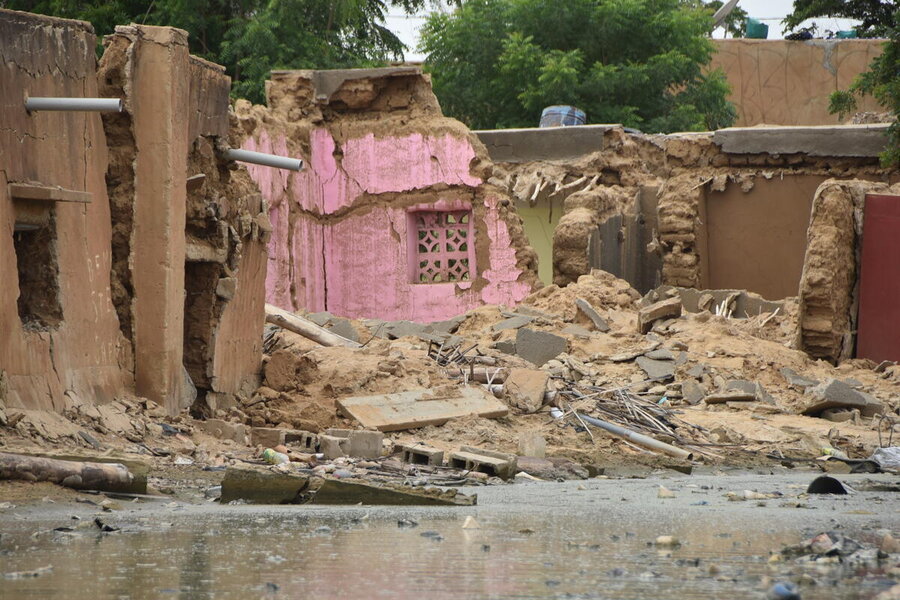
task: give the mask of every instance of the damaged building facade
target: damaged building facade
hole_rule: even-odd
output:
[[[266,249],[269,228],[262,197],[244,169],[222,158],[219,149],[228,145],[230,80],[222,68],[189,55],[186,32],[169,27],[122,26],[106,39],[104,55],[97,65],[95,34],[88,23],[0,10],[0,76],[4,110],[0,112],[0,316],[0,398],[6,408],[63,412],[88,405],[107,405],[130,393],[146,398],[173,414],[189,408],[197,397],[212,402],[256,388],[261,355]],[[121,98],[122,112],[27,111],[25,101],[27,97]]]
[[[530,293],[536,281],[534,257],[506,190],[486,183],[492,168],[481,144],[461,123],[443,116],[426,77],[417,66],[345,71],[275,71],[267,85],[268,107],[252,106],[240,100],[235,107],[246,149],[303,156],[309,168],[295,174],[252,167],[248,169],[268,202],[272,224],[266,294],[268,302],[289,310],[328,311],[343,317],[441,321],[483,304],[515,304]]]

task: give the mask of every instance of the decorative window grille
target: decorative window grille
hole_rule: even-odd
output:
[[[470,252],[471,236],[471,210],[460,211],[420,211],[411,213],[415,227],[416,258],[413,282],[418,283],[440,283],[470,280],[470,261],[474,253]]]

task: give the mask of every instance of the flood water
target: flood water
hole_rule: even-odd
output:
[[[560,484],[540,483],[478,489],[480,506],[466,508],[179,506],[121,504],[123,509],[100,517],[122,530],[104,535],[91,528],[59,533],[52,528],[75,525],[74,513],[90,521],[98,510],[82,505],[65,507],[37,517],[4,513],[0,518],[0,574],[53,567],[37,577],[0,578],[0,598],[67,598],[73,600],[107,598],[539,598],[765,598],[766,577],[784,581],[808,572],[819,582],[804,598],[831,599],[871,598],[891,584],[885,577],[863,577],[843,567],[810,571],[794,564],[769,565],[769,553],[820,532],[837,528],[864,541],[879,527],[898,528],[897,502],[887,494],[868,496],[861,511],[859,501],[835,496],[810,499],[808,507],[782,506],[783,501],[729,503],[723,492],[731,489],[787,487],[790,480],[726,481],[693,477],[662,482],[678,494],[674,500],[656,498],[656,483],[645,480],[599,481]],[[651,543],[661,534],[677,536],[683,544],[673,550],[659,550]],[[461,528],[467,515],[475,516],[480,529]],[[418,526],[398,526],[400,519],[418,522]]]

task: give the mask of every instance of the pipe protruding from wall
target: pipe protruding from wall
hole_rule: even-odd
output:
[[[303,161],[299,159],[252,151],[237,149],[226,149],[224,152],[224,157],[229,160],[244,162],[277,168],[295,171],[300,171],[303,167]]]
[[[122,112],[124,105],[122,98],[86,98],[64,97],[30,97],[25,99],[25,107],[29,112],[40,111],[80,111],[103,112]]]

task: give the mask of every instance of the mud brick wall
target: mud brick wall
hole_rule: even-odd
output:
[[[736,105],[738,115],[737,126],[772,125],[823,125],[841,123],[840,117],[827,111],[831,92],[848,88],[858,74],[866,71],[872,60],[882,52],[883,40],[813,40],[801,42],[778,40],[725,39],[713,41],[715,49],[709,69],[722,68],[732,89],[728,99]],[[864,98],[859,111],[884,111],[872,98]]]
[[[99,96],[96,77],[96,39],[90,24],[0,10],[0,381],[0,402],[11,408],[63,411],[68,396],[77,395],[87,402],[106,403],[131,384],[131,372],[121,368],[124,346],[110,292],[111,240],[110,208],[105,182],[107,147],[99,114],[76,112],[26,112],[24,96],[91,97]],[[71,202],[11,199],[9,183],[56,187],[89,194],[89,202]]]
[[[462,124],[442,116],[427,79],[416,67],[369,70],[274,72],[268,86],[268,109],[239,102],[236,108],[246,149],[304,157],[307,167],[301,172],[291,174],[253,167],[249,170],[269,204],[273,231],[269,246],[269,266],[266,286],[268,301],[287,309],[326,310],[343,316],[439,321],[484,303],[514,304],[529,294],[536,280],[534,256],[524,239],[521,223],[505,191],[485,183],[491,168],[483,148]],[[454,241],[456,250],[467,254],[469,273],[464,279],[425,283],[416,277],[419,263],[416,214],[424,211],[471,212],[469,238]]]
[[[230,129],[229,100],[230,81],[223,68],[189,55],[186,33],[175,28],[134,26],[118,26],[115,35],[108,37],[98,76],[102,86],[126,98],[125,114],[107,116],[104,121],[111,149],[109,180],[116,216],[114,290],[123,333],[132,342],[136,392],[165,405],[171,414],[190,407],[199,395],[248,393],[256,386],[261,354],[260,333],[264,318],[265,239],[269,228],[264,201],[244,168],[220,159],[220,150],[227,146]]]

